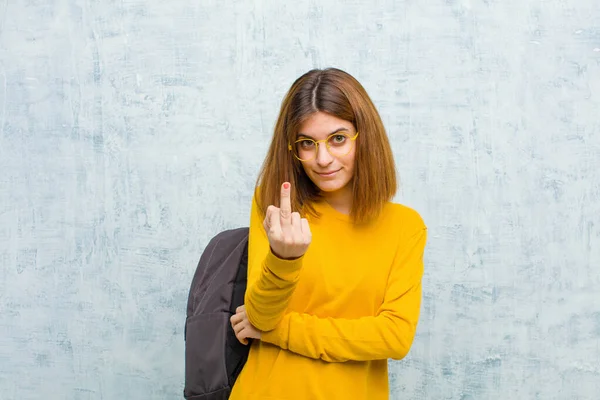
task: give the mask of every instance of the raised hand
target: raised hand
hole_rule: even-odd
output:
[[[266,215],[263,223],[273,254],[282,259],[294,259],[303,256],[307,250],[311,242],[312,237],[307,219],[301,218],[299,212],[292,212],[290,195],[291,191],[291,183],[285,182],[281,188],[280,208],[271,205],[267,208]]]

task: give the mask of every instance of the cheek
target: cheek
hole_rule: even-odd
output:
[[[309,176],[311,175],[312,163],[313,162],[301,162],[302,167],[305,173]]]
[[[347,170],[353,171],[355,163],[355,151],[353,151],[353,152],[345,156],[343,160],[343,163]]]

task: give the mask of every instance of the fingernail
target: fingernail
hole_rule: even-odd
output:
[[[287,189],[285,190],[289,189],[290,185],[289,183],[284,183],[284,189]]]

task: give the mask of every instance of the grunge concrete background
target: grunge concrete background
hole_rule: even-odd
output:
[[[598,399],[600,390],[600,4],[597,0],[526,1],[444,0],[357,2],[309,1],[281,2],[26,0],[0,0],[0,399],[178,399],[182,397],[185,302],[192,274],[204,246],[217,231],[247,224],[252,187],[269,142],[281,99],[293,80],[313,67],[337,66],[351,73],[364,84],[380,111],[391,139],[403,187],[395,199],[419,210],[429,227],[422,319],[412,351],[404,361],[390,363],[391,399]]]

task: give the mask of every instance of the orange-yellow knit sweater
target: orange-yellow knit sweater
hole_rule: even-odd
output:
[[[420,311],[423,258],[427,229],[419,214],[408,207],[388,202],[377,221],[367,227],[357,228],[350,222],[350,217],[337,211],[325,202],[316,204],[316,209],[322,214],[320,218],[309,218],[313,241],[303,258],[291,261],[278,259],[271,252],[256,204],[253,198],[250,222],[248,277],[245,305],[249,321],[262,332],[262,339],[253,341],[248,360],[233,388],[230,399],[282,400],[389,399],[387,359],[401,359],[407,355],[414,337]]]

